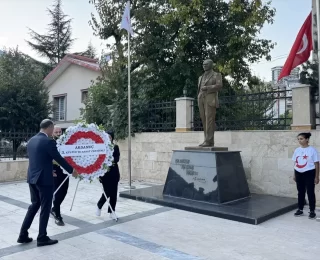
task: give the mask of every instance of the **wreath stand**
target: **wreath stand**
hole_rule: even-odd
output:
[[[60,185],[55,191],[53,195],[53,202],[55,200],[55,196],[58,191],[69,177],[70,177],[71,173],[70,175],[69,173]],[[40,213],[40,210],[38,210],[37,215],[37,217]]]
[[[107,197],[105,192],[103,188],[103,186],[101,183],[103,193],[106,199],[106,201],[108,208],[110,208],[111,211],[113,216],[116,217],[112,220],[116,220],[114,221],[118,222],[118,218],[116,214],[113,210],[109,202],[110,200],[111,199]],[[75,199],[79,184],[81,180],[80,178],[77,184],[73,198],[73,199],[70,210],[71,212],[72,210]],[[60,187],[61,187],[63,183],[59,186],[59,187],[55,193],[57,192]]]
[[[55,196],[56,194],[65,182],[70,176],[72,174],[67,174],[66,178],[65,178],[58,188],[56,190],[53,195],[53,202],[55,200]]]

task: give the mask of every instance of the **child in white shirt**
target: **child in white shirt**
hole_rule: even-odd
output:
[[[310,210],[309,215],[310,219],[316,219],[315,208],[316,203],[315,194],[315,184],[319,184],[319,161],[318,154],[317,150],[313,147],[309,145],[309,140],[311,136],[311,133],[300,133],[298,136],[298,141],[300,145],[294,152],[292,159],[294,162],[294,179],[296,183],[298,192],[298,209],[294,215],[298,217],[303,215],[303,210],[305,202],[305,193],[307,192],[309,203]]]

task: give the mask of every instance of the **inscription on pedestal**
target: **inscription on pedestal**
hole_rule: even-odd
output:
[[[201,200],[215,202],[217,201],[217,192],[216,194],[217,187],[216,168],[214,167],[215,163],[215,159],[214,155],[207,153],[201,155],[198,153],[193,153],[191,154],[183,152],[175,151],[170,166],[164,191],[164,195],[176,196],[196,200]]]
[[[193,200],[197,200],[214,203],[223,203],[248,197],[250,194],[240,154],[240,152],[234,151],[230,152],[226,151],[183,151],[179,150],[173,152],[172,158],[167,177],[163,193],[164,196],[171,196]]]

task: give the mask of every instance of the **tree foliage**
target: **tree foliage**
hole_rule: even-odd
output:
[[[202,73],[202,63],[204,59],[210,58],[214,60],[217,70],[225,76],[230,76],[233,80],[232,87],[225,79],[225,89],[234,93],[241,91],[245,91],[243,87],[251,76],[249,64],[264,58],[270,60],[269,52],[275,46],[271,41],[259,38],[259,32],[265,23],[272,23],[275,12],[270,3],[259,0],[234,0],[229,2],[217,0],[131,0],[131,12],[132,24],[135,35],[131,41],[131,56],[132,94],[137,103],[132,103],[139,107],[139,102],[159,100],[172,100],[182,95],[183,89],[187,89],[188,96],[196,97],[197,91],[197,79]],[[95,6],[98,16],[93,15],[90,23],[96,35],[112,43],[107,46],[116,54],[111,66],[117,66],[118,77],[122,79],[116,86],[103,79],[92,88],[98,88],[100,92],[108,93],[110,88],[117,88],[118,93],[123,93],[122,98],[126,96],[127,86],[127,67],[126,63],[127,55],[127,32],[120,29],[120,24],[125,5],[125,1],[112,0],[108,1],[98,0],[89,0]],[[123,130],[126,122],[126,107],[124,103],[119,108],[119,114],[124,117],[122,128]],[[91,106],[101,106],[101,100],[92,95]],[[111,104],[115,107],[120,97],[117,93]]]
[[[305,84],[309,84],[311,87],[311,103],[313,104],[312,111],[314,118],[318,117],[319,119],[320,115],[318,111],[320,110],[315,107],[319,105],[319,63],[316,61],[308,61],[302,65],[302,69],[300,73],[300,83]]]
[[[107,129],[116,129],[116,139],[124,139],[128,134],[128,127],[127,123],[128,115],[128,103],[127,80],[127,74],[122,72],[122,64],[114,60],[112,66],[104,66],[102,69],[102,75],[94,85],[90,88],[85,110],[82,111],[83,115],[83,118],[90,122],[94,122],[102,125]],[[141,132],[145,121],[145,115],[147,107],[147,101],[139,98],[137,85],[133,84],[131,99],[132,132]],[[136,79],[136,73],[132,78],[134,83]]]
[[[0,132],[4,131],[7,135],[6,141],[9,141],[12,146],[13,158],[15,160],[17,155],[17,151],[21,142],[26,141],[26,136],[15,136],[14,133],[18,132],[35,131],[39,126],[39,122],[43,119],[48,117],[51,107],[48,101],[48,92],[42,82],[43,79],[49,69],[47,65],[34,60],[28,56],[18,51],[18,49],[10,49],[5,51],[5,53],[0,56]],[[20,146],[23,150],[25,147]]]
[[[41,120],[48,117],[50,110],[50,105],[48,101],[48,92],[42,81],[47,70],[47,66],[36,61],[20,52],[18,49],[10,49],[5,52],[5,54],[0,56],[0,130],[7,131],[14,129],[18,131],[29,129],[37,129]]]
[[[310,84],[313,88],[318,89],[319,77],[319,63],[317,62],[312,62],[308,61],[302,65],[302,69],[300,73],[300,82],[303,84]]]
[[[61,0],[55,0],[54,4],[52,9],[48,9],[49,16],[51,17],[51,22],[48,26],[48,30],[47,34],[40,34],[29,28],[29,33],[32,40],[27,42],[31,48],[35,50],[39,55],[48,59],[49,63],[53,66],[57,65],[60,61],[67,53],[70,49],[74,41],[71,35],[71,23],[72,19],[69,19],[69,17],[63,13]]]
[[[97,51],[94,46],[93,46],[91,42],[89,42],[89,43],[86,50],[82,52],[75,53],[76,55],[80,55],[84,56],[94,59],[98,58],[97,57]]]
[[[226,87],[220,98],[220,106],[217,111],[217,115],[216,117],[218,130],[256,130],[263,129],[268,124],[273,122],[269,122],[273,116],[273,107],[275,103],[275,97],[270,84],[263,81],[257,77],[254,76],[249,78],[245,88],[239,89],[237,84],[234,82],[224,84]]]

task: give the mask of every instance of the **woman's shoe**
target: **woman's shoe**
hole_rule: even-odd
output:
[[[95,212],[96,216],[101,216],[101,208],[100,210],[97,206],[96,209],[96,214]]]
[[[109,217],[113,220],[118,221],[118,218],[116,214],[115,213],[115,212],[111,213],[110,212]]]

